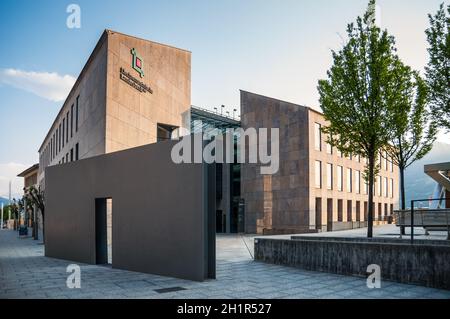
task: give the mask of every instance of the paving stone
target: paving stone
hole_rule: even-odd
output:
[[[253,261],[246,248],[239,246],[243,244],[241,236],[219,235],[217,241],[217,280],[207,280],[203,282],[196,282],[128,271],[101,266],[80,264],[81,270],[81,289],[69,289],[66,285],[67,277],[66,268],[71,262],[44,257],[44,246],[30,239],[18,239],[15,232],[3,230],[0,234],[0,298],[45,298],[66,299],[82,298],[121,299],[127,298],[150,299],[181,299],[200,298],[219,299],[252,298],[270,299],[279,298],[309,299],[314,298],[334,299],[379,298],[441,298],[450,299],[450,291],[390,282],[382,282],[382,288],[372,291],[367,288],[365,278],[353,277],[303,270]],[[154,291],[156,288],[182,287],[187,290],[160,294]]]

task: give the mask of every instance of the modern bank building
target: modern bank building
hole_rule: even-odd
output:
[[[279,234],[321,232],[365,227],[368,213],[367,200],[368,187],[363,178],[366,159],[356,156],[345,156],[328,144],[321,128],[327,124],[322,114],[311,108],[240,90],[240,117],[223,112],[223,107],[213,110],[191,106],[191,52],[105,29],[39,148],[39,167],[37,183],[46,193],[46,255],[89,263],[104,263],[109,260],[107,247],[112,245],[113,267],[171,275],[179,277],[202,279],[215,276],[212,261],[215,250],[213,237],[215,232],[236,233]],[[179,138],[194,138],[196,133],[214,130],[220,132],[239,128],[246,129],[279,128],[279,168],[275,174],[261,174],[261,163],[207,163],[176,164],[171,159],[171,150]],[[398,206],[398,170],[384,153],[379,155],[380,171],[375,184],[375,224],[387,223]],[[183,267],[179,261],[172,263],[171,258],[184,261]],[[248,149],[252,142],[244,136]],[[192,134],[182,137],[187,130]]]

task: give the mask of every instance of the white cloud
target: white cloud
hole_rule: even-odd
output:
[[[23,189],[24,179],[16,176],[27,168],[31,166],[31,165],[20,164],[11,162],[12,163],[0,163],[0,197],[8,198],[9,194],[9,181],[11,181],[11,188],[12,198],[17,198],[21,197],[23,193]]]
[[[56,73],[27,71],[9,68],[9,69],[0,69],[0,82],[7,85],[30,92],[46,99],[57,102],[62,101],[66,98],[76,80],[72,75],[60,75]]]
[[[438,142],[450,144],[450,133],[444,132],[442,129],[437,136],[437,140]]]

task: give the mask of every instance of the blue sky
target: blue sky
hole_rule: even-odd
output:
[[[368,0],[218,0],[104,1],[39,1],[1,0],[0,5],[0,72],[4,72],[0,80],[0,196],[6,195],[7,180],[23,168],[38,161],[37,150],[62,103],[60,95],[64,95],[72,80],[77,77],[102,32],[105,28],[172,45],[192,51],[192,104],[211,109],[224,103],[229,110],[239,106],[239,88],[318,108],[317,80],[324,77],[331,62],[330,50],[339,48],[343,41],[346,25],[365,11]],[[421,72],[427,61],[426,43],[424,31],[428,25],[427,14],[436,11],[442,0],[380,0],[381,25],[396,37],[399,53],[405,62]],[[67,5],[75,3],[81,7],[81,29],[70,29],[66,27]],[[40,81],[38,85],[29,82],[35,75]],[[15,75],[13,85],[4,77]],[[14,189],[20,189],[20,181],[14,180]],[[449,141],[448,136],[441,136],[440,140]],[[44,88],[50,85],[49,94]]]

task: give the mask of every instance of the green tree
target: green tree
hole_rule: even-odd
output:
[[[400,177],[400,186],[401,208],[402,210],[406,209],[405,194],[405,183],[404,174],[406,169],[416,161],[422,158],[431,150],[436,137],[436,129],[435,124],[428,109],[428,97],[427,84],[417,72],[397,61],[395,68],[395,81],[397,89],[392,96],[390,109],[393,113],[392,120],[392,127],[393,129],[390,142],[385,148],[393,163],[399,167]]]
[[[450,83],[450,4],[445,10],[444,3],[442,3],[437,13],[433,17],[430,13],[429,17],[430,27],[426,30],[426,34],[429,45],[428,49],[429,55],[429,61],[426,67],[426,74],[430,92],[430,99],[432,107],[433,115],[437,120],[439,125],[450,132],[450,93],[449,91]]]
[[[373,203],[374,177],[378,169],[376,162],[377,154],[387,145],[392,131],[390,127],[392,113],[390,110],[392,95],[396,90],[393,71],[397,58],[394,38],[375,25],[375,0],[370,0],[368,9],[363,17],[357,17],[356,24],[350,23],[347,28],[348,41],[339,52],[332,51],[333,65],[327,73],[328,79],[319,81],[318,86],[320,102],[325,118],[330,124],[322,130],[329,136],[328,141],[331,145],[336,147],[343,153],[363,156],[369,161],[364,176],[368,185],[368,237],[373,237],[373,223],[374,207]]]
[[[25,195],[29,200],[30,204],[35,206],[40,211],[42,218],[42,222],[44,226],[45,216],[45,201],[44,192],[39,188],[41,187],[36,188],[35,186],[31,186],[25,189],[24,188],[25,194]],[[33,221],[33,231],[34,239],[38,240],[38,222],[36,218],[34,218]],[[43,225],[43,230],[44,242],[45,240],[45,228]]]

